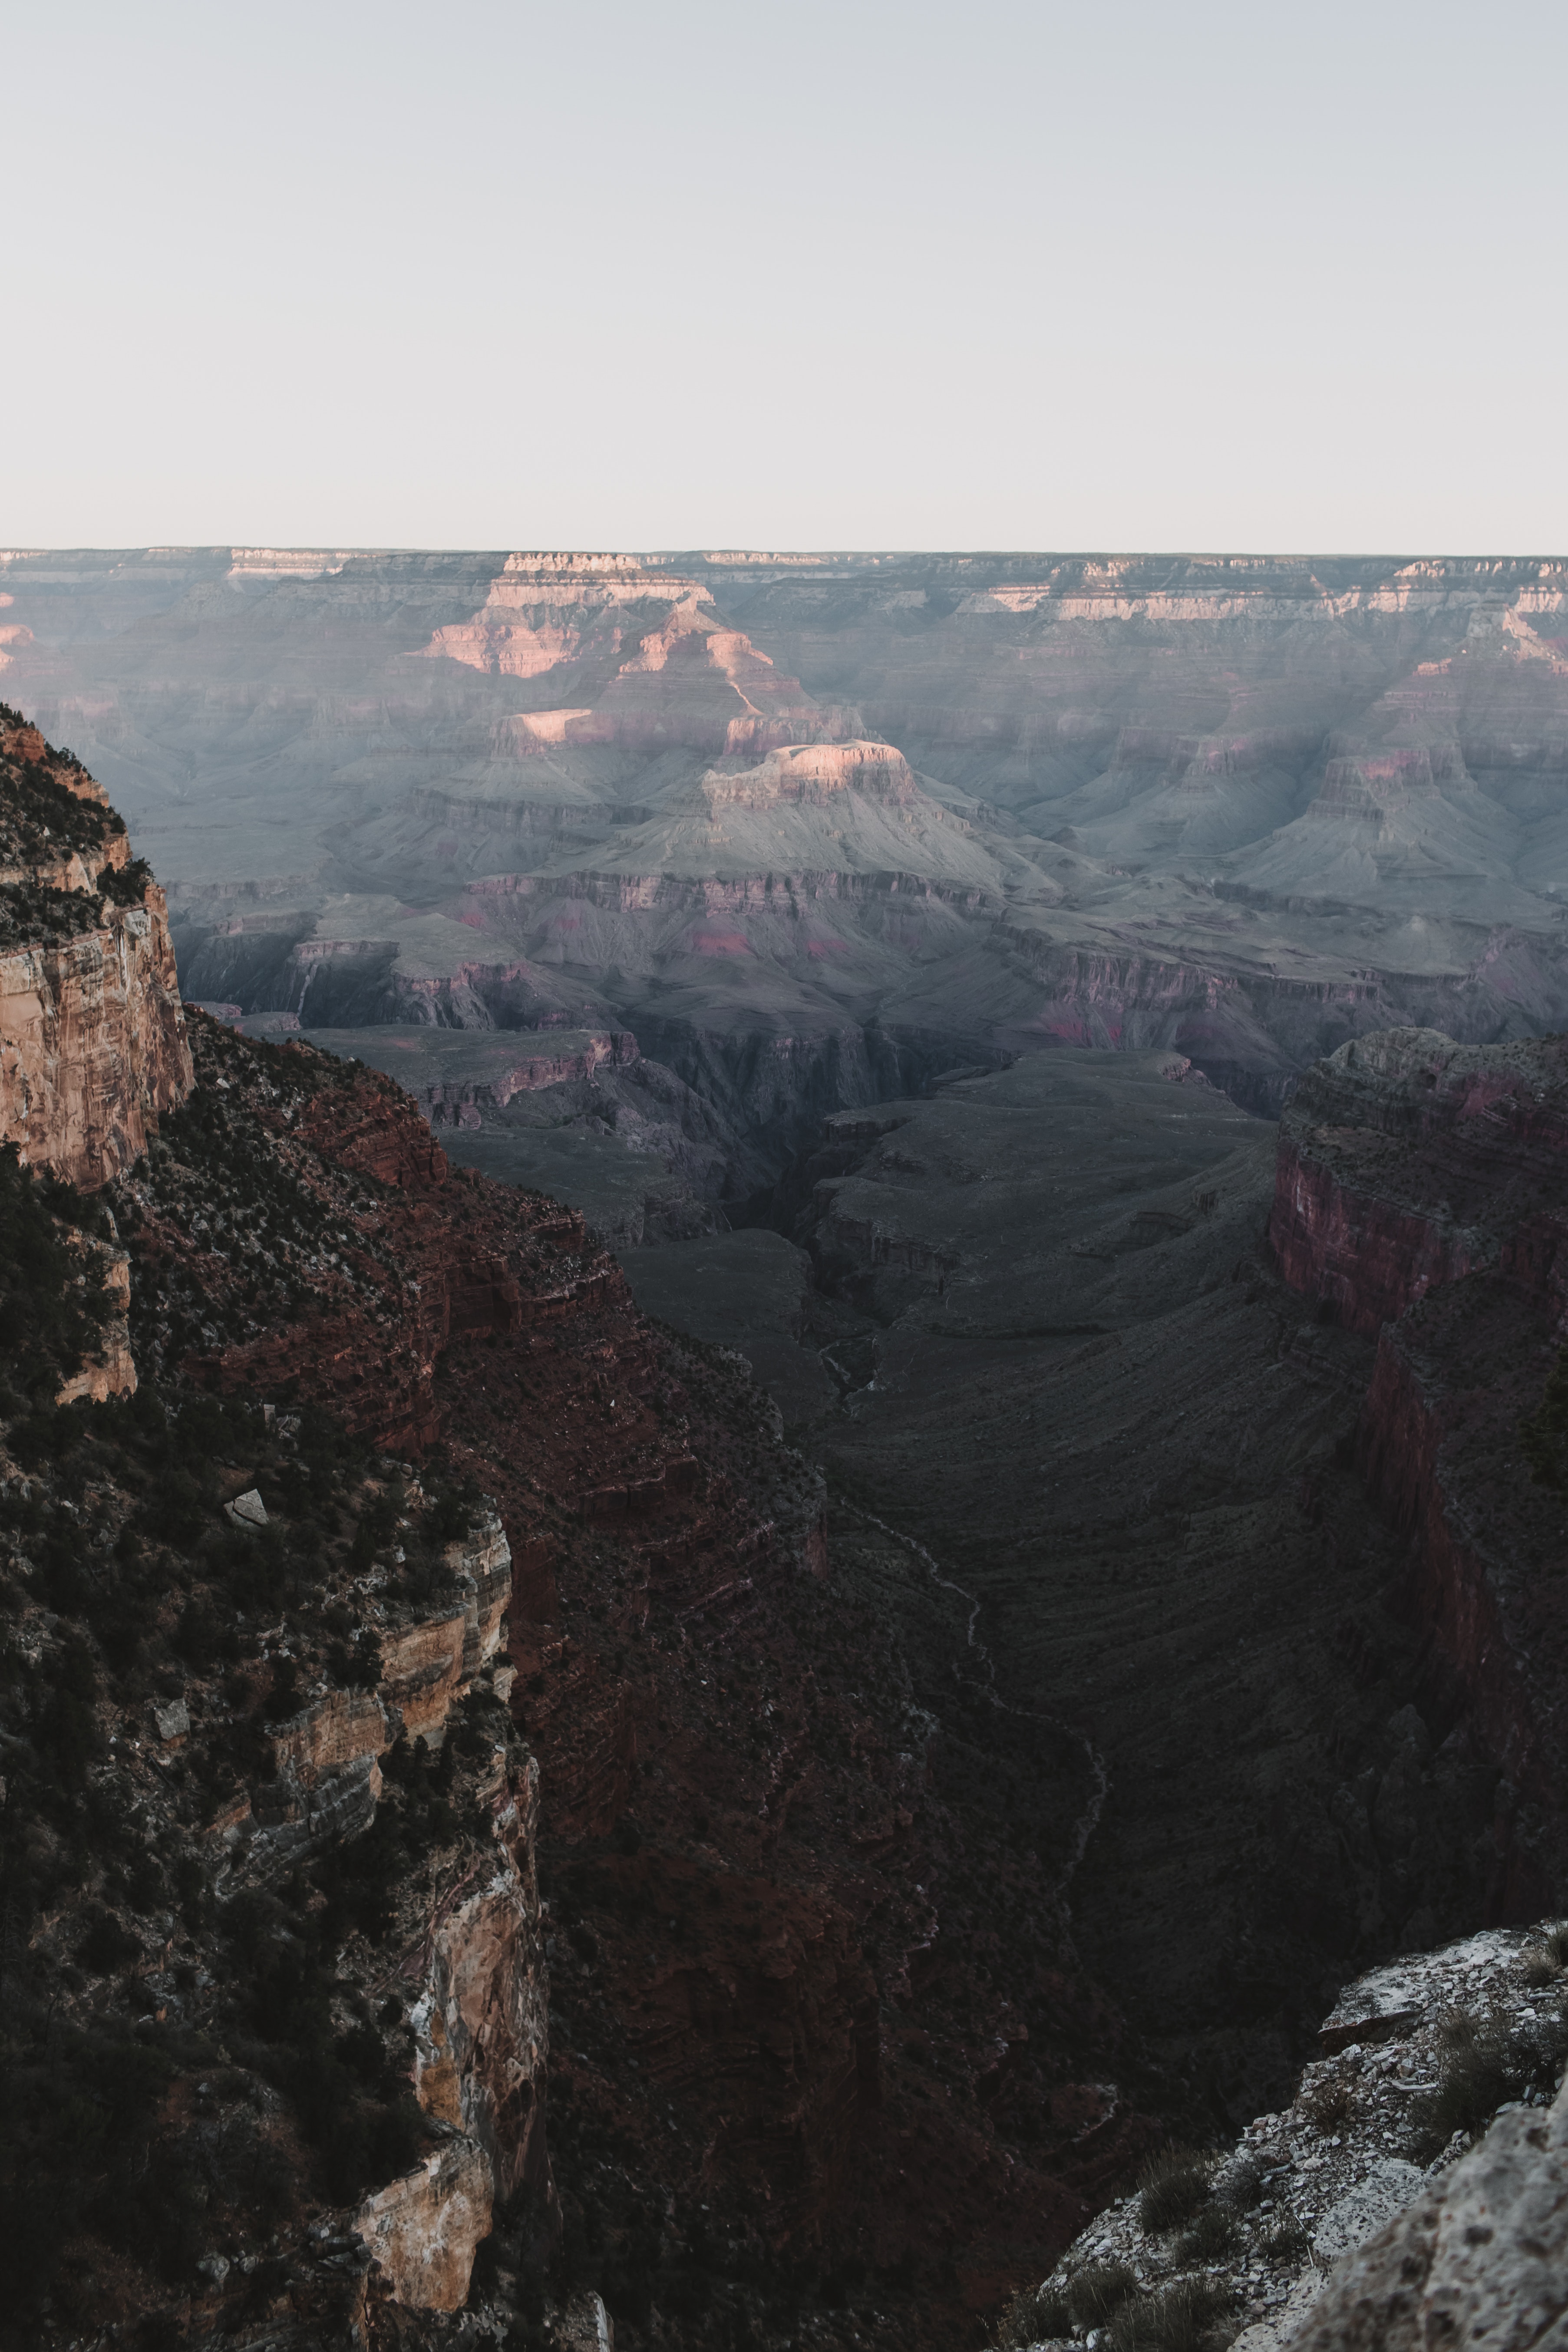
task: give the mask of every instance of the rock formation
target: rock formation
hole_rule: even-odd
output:
[[[1181,1051],[1254,1112],[1275,1113],[1310,1063],[1352,1036],[1415,1023],[1471,1041],[1538,1034],[1568,1018],[1560,898],[1568,882],[1556,791],[1568,734],[1568,572],[1557,562],[997,556],[415,555],[213,549],[83,558],[7,555],[5,682],[91,755],[168,881],[186,993],[317,1024],[623,1028],[729,1120],[759,1046],[790,1041],[794,1107],[742,1118],[726,1198],[752,1215],[826,1109],[851,1108],[957,1064],[1058,1045]],[[583,1176],[627,1155],[604,1135],[577,1155]]]
[[[1540,1907],[1568,1883],[1568,1829],[1563,1811],[1565,1658],[1557,1588],[1563,1552],[1553,1381],[1563,1324],[1561,1172],[1568,1142],[1568,1064],[1563,1041],[1467,1049],[1428,1031],[1399,1031],[1342,1048],[1309,1075],[1285,1121],[1269,1236],[1283,1274],[1325,1317],[1376,1338],[1376,1357],[1355,1443],[1371,1484],[1411,1541],[1405,1604],[1463,1691],[1468,1716],[1510,1787],[1492,1898],[1509,1914]]]
[[[272,940],[279,994],[356,954],[426,1008],[527,1012],[530,1036],[410,1021],[310,1034],[296,1004],[189,1014],[190,1096],[152,1103],[140,1148],[100,1121],[96,1203],[0,1160],[7,1215],[59,1219],[47,1363],[17,1355],[22,1265],[0,1267],[7,1597],[24,1668],[5,1708],[8,2036],[24,2092],[5,2181],[54,2198],[16,2305],[40,2343],[131,2320],[258,2343],[287,2325],[384,2344],[599,2324],[643,2343],[781,2347],[847,2300],[864,2339],[947,2350],[1020,2279],[1037,2279],[1173,2126],[1204,2140],[1285,2095],[1306,2021],[1374,1957],[1548,1907],[1562,1882],[1560,1642],[1551,1568],[1568,1419],[1557,1345],[1558,1045],[1461,1047],[1423,1031],[1362,1039],[1307,1074],[1279,1144],[1182,1052],[1061,1049],[930,1077],[956,1030],[888,1034],[837,979],[784,1024],[752,967],[836,972],[840,947],[934,966],[999,908],[974,987],[1035,954],[1012,838],[847,719],[805,745],[683,746],[658,812],[626,803],[624,866],[479,874],[437,916],[361,892],[310,934],[254,907],[212,940]],[[653,1325],[582,1208],[456,1160],[550,1134],[666,1163],[712,1212],[739,1166],[798,1238],[697,1229],[663,1250],[727,1294],[702,1338]],[[596,660],[638,694],[690,662],[719,697],[760,686],[685,586],[504,605],[518,664],[570,622],[574,712]],[[1263,718],[1247,744],[1200,724],[1128,737],[1195,795],[1286,756],[1287,721]],[[1075,947],[1074,1015],[1129,987],[1240,1020],[1213,971]],[[1390,2146],[1362,2173],[1325,2148],[1317,2234],[1370,2222],[1420,2156]],[[1321,797],[1439,793],[1445,772],[1347,750]],[[124,2171],[47,2133],[57,2062],[127,2151]],[[784,1409],[833,1475],[832,1501],[735,1351],[757,1340]],[[407,649],[416,673],[529,679],[427,644],[482,598]],[[602,973],[636,952],[653,1011],[612,1019]],[[48,1979],[64,1985],[67,2057],[52,2058]],[[1394,2112],[1381,2061],[1347,2095]],[[137,2181],[172,2180],[155,2230]],[[436,820],[409,800],[398,841]]]
[[[0,851],[0,1142],[15,1142],[26,1161],[93,1188],[138,1156],[163,1114],[184,1098],[192,1079],[163,894],[143,866],[132,865],[126,830],[100,787],[68,754],[56,751],[16,712],[0,705],[0,799],[5,819]]]
[[[787,1449],[742,1360],[649,1326],[580,1213],[451,1165],[416,1103],[374,1068],[189,1014],[195,1088],[93,1200],[0,1160],[0,1181],[54,1242],[0,1268],[7,1303],[36,1276],[58,1286],[47,1354],[12,1312],[0,1319],[7,1611],[24,1667],[4,1695],[6,2063],[18,2129],[0,2148],[6,2197],[26,2206],[7,2294],[34,2344],[114,2323],[258,2342],[285,2325],[387,2345],[468,2327],[461,2306],[565,2340],[604,2298],[627,2347],[674,2323],[691,2344],[790,2340],[800,2298],[857,2294],[880,2336],[940,2345],[993,2294],[997,2240],[1047,2260],[1152,2128],[1131,2095],[1104,2106],[1093,2086],[1125,2051],[1121,2021],[1075,1964],[1037,1866],[942,1753],[870,1584],[835,1579],[820,1479]],[[75,1271],[105,1253],[128,1301],[133,1395],[56,1403],[68,1360],[101,1333]],[[980,1867],[1026,1926],[1005,1969],[961,1889]],[[51,2137],[61,2064],[110,2140]]]
[[[1178,2151],[1149,2166],[1140,2192],[1120,2200],[1079,2240],[1042,2286],[1018,2295],[1003,2327],[1005,2344],[1069,2342],[1105,2324],[1116,2352],[1167,2336],[1184,2320],[1190,2334],[1214,2327],[1240,2352],[1402,2352],[1438,2341],[1465,2346],[1549,2342],[1568,2311],[1568,2090],[1562,2082],[1568,2039],[1561,2013],[1562,1923],[1530,1931],[1490,1932],[1379,1971],[1347,1987],[1321,2032],[1324,2056],[1304,2067],[1290,2107],[1256,2119],[1229,2150],[1205,2156]]]

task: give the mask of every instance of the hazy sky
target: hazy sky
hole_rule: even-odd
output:
[[[0,544],[239,541],[314,545],[1206,548],[1568,552],[1562,105],[1568,34],[1563,0],[1488,9],[1445,0],[1116,0],[717,5],[715,0],[469,0],[462,6],[357,1],[4,1],[6,357],[0,376]]]

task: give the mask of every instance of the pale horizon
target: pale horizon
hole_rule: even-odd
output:
[[[13,546],[1204,550],[1331,548],[1473,555],[1568,544],[1568,480],[1532,411],[1568,358],[1568,324],[1550,282],[1564,18],[1535,4],[1484,26],[1456,5],[1328,5],[1303,23],[1213,0],[1176,16],[1145,0],[1094,14],[1011,0],[966,18],[931,5],[802,5],[783,26],[689,0],[657,18],[616,4],[588,19],[487,0],[449,28],[406,5],[283,5],[247,19],[162,0],[132,16],[85,1],[11,25],[12,309],[27,358],[8,384],[0,538]]]

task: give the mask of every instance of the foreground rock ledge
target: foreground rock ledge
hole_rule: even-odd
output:
[[[1228,2221],[1230,2242],[1202,2249],[1175,2230],[1158,2234],[1143,2228],[1137,2195],[1121,2199],[1082,2234],[1039,2291],[1039,2307],[1015,2305],[1003,2341],[1047,2345],[1073,2339],[1046,2333],[1070,2304],[1076,2318],[1106,2264],[1126,2265],[1135,2300],[1181,2285],[1205,2288],[1231,2312],[1212,2337],[1239,2352],[1455,2352],[1469,2346],[1493,2352],[1568,2343],[1568,2083],[1559,2083],[1564,1986],[1558,1929],[1489,1930],[1434,1953],[1406,1957],[1348,1986],[1319,2037],[1324,2055],[1306,2067],[1292,2107],[1258,2119],[1213,2167],[1207,2221]],[[1423,2101],[1436,2086],[1460,2021],[1504,2033],[1517,2050],[1538,2053],[1532,2078],[1476,2142],[1458,2130],[1430,2162]]]
[[[1548,2111],[1517,2108],[1500,2116],[1481,2143],[1359,2249],[1345,2257],[1287,2342],[1294,2352],[1414,2352],[1416,2347],[1488,2347],[1488,2352],[1563,2343],[1568,2323],[1568,2092],[1564,2088]]]

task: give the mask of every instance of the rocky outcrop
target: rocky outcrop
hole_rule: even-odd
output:
[[[514,553],[491,583],[484,604],[468,620],[438,627],[420,654],[496,675],[529,680],[548,677],[559,698],[554,707],[518,714],[506,722],[506,747],[523,758],[559,745],[659,751],[680,743],[731,754],[760,752],[813,731],[827,737],[850,731],[854,715],[820,709],[797,679],[781,674],[742,633],[726,626],[704,587],[667,569],[646,570],[633,557]],[[572,688],[581,679],[594,688],[594,700],[574,708]]]
[[[1120,2199],[1086,2231],[1039,2289],[1019,2295],[1007,2315],[1002,2340],[1016,2347],[1080,2340],[1090,2326],[1113,2321],[1116,2341],[1145,2341],[1184,2313],[1190,2326],[1224,2321],[1235,2352],[1413,2352],[1434,2342],[1534,2344],[1568,2306],[1568,2039],[1560,2014],[1561,1928],[1553,1924],[1534,1931],[1490,1931],[1435,1952],[1413,1954],[1346,1987],[1320,2036],[1326,2054],[1304,2067],[1290,2107],[1256,2119],[1230,2148],[1205,2157],[1181,2152],[1148,2168],[1142,2192]]]
[[[226,1813],[220,1831],[226,1872],[248,1883],[272,1884],[331,1841],[357,1834],[371,1824],[384,1787],[378,1762],[399,1738],[439,1748],[451,1709],[466,1696],[500,1647],[511,1589],[511,1556],[500,1518],[487,1512],[468,1538],[446,1548],[445,1580],[459,1596],[455,1604],[428,1616],[396,1615],[379,1635],[382,1673],[373,1688],[323,1688],[305,1708],[268,1730],[271,1769],[263,1801]]]
[[[7,1682],[0,1841],[12,1928],[5,2060],[9,2096],[50,2041],[100,2114],[102,2082],[120,2074],[116,2112],[156,2190],[147,2210],[118,2210],[119,2148],[45,2130],[35,2101],[4,2150],[4,2196],[32,2199],[26,2242],[8,2231],[4,2269],[35,2343],[62,2340],[51,2294],[74,2260],[73,2315],[110,2306],[137,2323],[176,2297],[192,2341],[226,2340],[273,2317],[324,2344],[392,2347],[467,2301],[477,2252],[502,2214],[529,2238],[513,2254],[537,2281],[549,2260],[551,2184],[544,2137],[548,1979],[536,1870],[539,1771],[506,1713],[512,1672],[497,1664],[511,1590],[503,1524],[484,1504],[431,1497],[392,1464],[374,1475],[335,1425],[247,1399],[225,1412],[148,1349],[149,1381],[128,1413],[44,1415],[45,1445],[16,1405],[15,1359],[32,1340],[11,1318],[0,1337],[7,1373],[0,1460],[7,1503],[7,1618],[23,1671],[47,1694],[69,1682],[71,1771],[91,1765],[100,1796],[68,1905],[42,1912],[26,1856],[51,1843],[49,1736]],[[142,1328],[169,1261],[80,1235],[134,1281]],[[266,1633],[245,1608],[309,1550],[309,1577],[289,1574],[287,1622]],[[199,2153],[205,2189],[176,2246],[166,2220]],[[176,1558],[185,1598],[178,1627],[158,1601]],[[60,1248],[51,1263],[68,1303],[81,1251]],[[18,1252],[14,1203],[3,1246]]]
[[[1500,2118],[1483,2141],[1342,2263],[1288,2340],[1292,2352],[1419,2352],[1438,2342],[1458,2352],[1534,2347],[1561,2336],[1568,2313],[1568,2095],[1561,2092],[1547,2116],[1521,2110]]]
[[[543,2093],[549,2021],[535,1853],[539,1809],[539,1771],[531,1761],[523,1776],[504,1791],[497,1816],[498,1868],[455,1892],[432,1922],[423,1989],[411,2008],[416,2096],[426,2113],[477,2142],[485,2155],[498,2200],[509,2200],[522,2181],[544,2178]]]
[[[91,1190],[139,1157],[163,1115],[185,1097],[192,1078],[163,897],[144,869],[132,867],[124,829],[100,788],[68,755],[51,750],[39,732],[0,706],[0,1142],[16,1143],[24,1160]]]
[[[355,2218],[355,2227],[370,2252],[374,2267],[367,2300],[378,2291],[388,2302],[426,2311],[448,2313],[461,2308],[467,2297],[476,2251],[492,2229],[494,2181],[481,2148],[461,2135],[445,2142],[411,2173],[399,2177],[368,2200]]]
[[[90,1268],[98,1273],[108,1310],[99,1347],[61,1386],[55,1401],[63,1405],[83,1399],[98,1403],[134,1393],[138,1380],[131,1346],[128,1316],[131,1295],[130,1254],[116,1242],[83,1234],[71,1237]]]
[[[480,1864],[439,1899],[430,1923],[410,2012],[416,2097],[443,2136],[435,2152],[365,2200],[353,2223],[373,2256],[364,2294],[371,2315],[384,2301],[426,2311],[455,2311],[467,2301],[477,2247],[490,2232],[495,2213],[526,2182],[544,2192],[550,2175],[544,2139],[544,2095],[549,2044],[549,2001],[535,1857],[539,1801],[538,1765],[507,1781],[502,1750],[496,1759],[501,1785],[494,1798],[494,1866]]]
[[[830,804],[833,797],[852,788],[894,803],[913,802],[918,789],[905,757],[893,746],[860,741],[834,744],[795,744],[771,751],[758,766],[728,774],[706,773],[700,786],[712,809],[765,808],[787,802]]]
[[[1557,1038],[1494,1046],[1462,1046],[1434,1030],[1390,1030],[1344,1045],[1307,1075],[1284,1118],[1269,1239],[1282,1271],[1294,1287],[1317,1299],[1349,1327],[1374,1336],[1431,1288],[1506,1262],[1527,1287],[1549,1279],[1555,1234],[1538,1223],[1555,1209],[1568,1157],[1568,1045]]]

